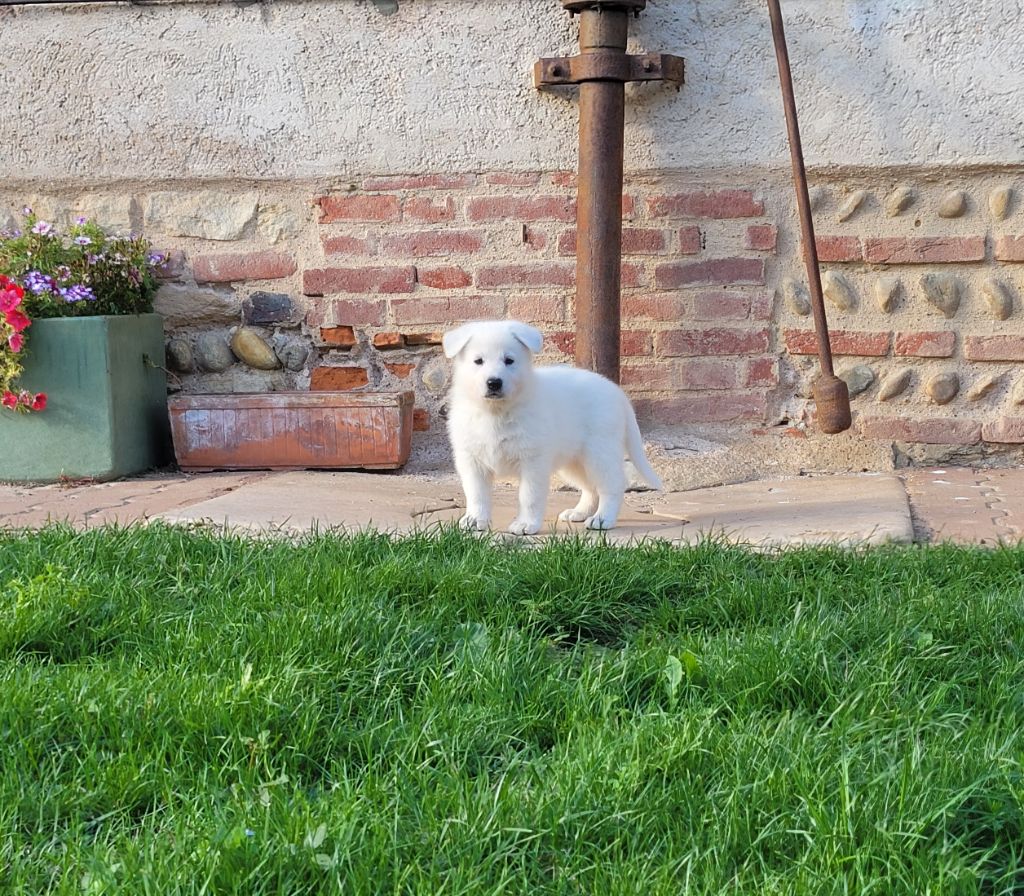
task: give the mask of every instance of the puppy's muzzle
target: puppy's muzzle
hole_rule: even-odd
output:
[[[501,378],[494,377],[486,379],[486,392],[485,397],[490,398],[497,398],[502,397],[503,383]]]

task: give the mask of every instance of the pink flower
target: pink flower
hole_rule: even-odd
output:
[[[22,297],[13,289],[3,289],[0,293],[0,312],[6,313],[15,309],[22,301]]]
[[[24,313],[16,310],[9,310],[5,312],[5,319],[7,324],[12,327],[16,333],[20,333],[30,325],[31,321]]]
[[[24,343],[24,337],[19,333],[12,333],[8,338],[8,343],[12,352],[17,353],[21,351]]]
[[[45,409],[47,402],[47,397],[45,393],[37,393],[34,398],[31,405],[31,409],[37,411]]]
[[[5,391],[0,402],[4,407],[12,409],[16,408],[18,404],[18,396],[14,393],[10,391]]]

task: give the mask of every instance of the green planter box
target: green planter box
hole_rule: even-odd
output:
[[[18,384],[33,392],[45,392],[49,401],[45,410],[26,414],[0,411],[0,481],[54,481],[62,477],[111,479],[169,463],[171,457],[162,317],[156,314],[136,315],[46,319],[34,321],[29,329],[24,372]]]

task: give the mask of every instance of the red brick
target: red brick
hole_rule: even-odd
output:
[[[825,235],[815,237],[815,243],[819,261],[824,262],[836,263],[861,261],[863,257],[863,249],[860,239],[854,236]]]
[[[868,263],[881,264],[957,263],[983,261],[985,257],[985,238],[981,236],[968,237],[913,237],[869,238],[864,240],[864,258]]]
[[[668,289],[694,285],[735,284],[745,283],[754,284],[763,284],[765,276],[765,264],[763,259],[751,258],[725,258],[691,262],[673,262],[657,265],[655,272],[656,285],[662,289]]]
[[[682,363],[678,370],[677,384],[680,389],[689,391],[702,390],[718,390],[735,389],[738,384],[739,368],[735,361],[701,357],[689,359]]]
[[[700,253],[704,247],[704,237],[699,227],[695,225],[681,228],[678,232],[680,254],[685,255],[696,255]]]
[[[405,220],[432,223],[452,220],[455,216],[455,203],[451,197],[436,201],[423,197],[410,197],[403,203],[403,216]]]
[[[623,365],[620,369],[620,385],[634,393],[658,391],[673,391],[676,387],[676,378],[674,369],[670,364],[654,362],[629,366]]]
[[[778,367],[776,359],[772,358],[762,358],[747,362],[746,371],[741,384],[746,387],[755,387],[759,386],[772,387],[777,386],[779,382]]]
[[[481,268],[477,274],[477,284],[482,288],[495,288],[525,286],[536,287],[546,287],[550,286],[565,287],[572,286],[575,280],[575,266],[569,263],[555,262],[547,263],[517,264],[502,264]]]
[[[523,224],[523,231],[522,240],[524,244],[537,251],[543,250],[548,245],[548,236],[545,232],[534,227],[529,227]]]
[[[488,184],[503,186],[532,186],[538,184],[541,176],[537,173],[523,173],[499,172],[486,175],[485,180]]]
[[[692,314],[695,320],[743,320],[748,318],[750,311],[750,296],[736,292],[722,291],[720,292],[699,293],[693,297],[692,306]]]
[[[247,280],[267,280],[284,278],[294,274],[297,268],[295,260],[291,255],[272,251],[232,253],[197,257],[194,261],[193,270],[195,280],[200,283],[217,283]]]
[[[895,340],[894,355],[903,356],[939,358],[953,357],[956,343],[956,333],[952,331],[898,333]]]
[[[449,298],[413,299],[402,299],[391,302],[396,323],[401,326],[442,323],[456,323],[470,320],[497,319],[504,317],[504,302],[498,297],[458,296]]]
[[[546,335],[546,341],[555,347],[565,356],[573,357],[575,353],[575,333],[562,331],[550,333]]]
[[[645,423],[668,425],[691,423],[720,423],[744,421],[763,421],[767,410],[766,396],[761,392],[727,392],[703,393],[698,392],[683,394],[669,398],[639,398],[633,402],[638,416]]]
[[[756,217],[764,214],[764,206],[760,200],[756,200],[751,192],[747,190],[726,189],[712,192],[691,192],[648,198],[648,208],[651,215],[657,217],[665,216],[711,218],[718,219]]]
[[[964,338],[964,357],[969,360],[978,361],[1024,361],[1024,336],[1016,335],[994,335],[992,336],[969,336]]]
[[[367,370],[361,367],[348,367],[321,366],[313,368],[311,372],[310,391],[345,391],[357,389],[368,385],[369,380]]]
[[[319,296],[340,293],[407,293],[413,291],[415,284],[415,268],[411,266],[397,266],[393,267],[359,267],[331,268],[306,270],[303,274],[303,293],[309,296]]]
[[[382,250],[386,255],[407,254],[415,257],[436,256],[446,256],[459,253],[473,253],[479,251],[485,243],[485,235],[483,231],[476,230],[468,231],[426,230],[397,234],[390,234],[383,239]]]
[[[320,338],[323,343],[327,345],[344,348],[350,348],[356,345],[356,337],[352,326],[336,326],[332,327],[320,327]]]
[[[389,191],[439,189],[458,189],[473,186],[476,181],[475,176],[467,174],[459,175],[450,175],[431,174],[427,175],[395,176],[376,176],[365,178],[362,189],[369,191]]]
[[[772,319],[775,300],[775,296],[773,292],[767,291],[758,291],[752,296],[750,302],[750,319],[758,321],[767,321]]]
[[[387,371],[399,379],[406,379],[415,370],[416,364],[402,362],[400,363],[385,363],[384,366]]]
[[[412,347],[433,346],[442,344],[443,334],[439,332],[428,332],[424,333],[405,333],[406,346]]]
[[[430,427],[430,414],[426,409],[420,408],[413,408],[413,430],[418,432],[429,431]]]
[[[656,335],[656,348],[658,353],[667,356],[696,356],[762,354],[769,349],[769,333],[767,329],[754,330],[727,328],[713,328],[694,330],[674,330],[661,332]]]
[[[345,234],[338,234],[329,236],[322,236],[323,250],[327,254],[362,255],[367,256],[376,254],[377,250],[376,239],[372,237],[357,237]]]
[[[646,285],[645,276],[645,270],[643,265],[629,262],[623,262],[620,267],[620,285],[622,289],[635,288]]]
[[[467,205],[467,213],[469,220],[474,222],[515,220],[527,222],[532,221],[549,220],[569,222],[575,220],[576,212],[575,201],[568,197],[556,196],[522,198],[503,196],[488,196],[469,198]]]
[[[650,355],[652,350],[652,338],[650,333],[645,331],[622,330],[620,334],[620,352],[623,357],[630,357]]]
[[[430,288],[441,289],[454,289],[469,286],[472,282],[472,276],[462,268],[457,266],[446,266],[437,268],[426,269],[418,268],[417,277],[419,283]]]
[[[836,330],[830,330],[830,345],[833,354],[870,357],[883,357],[888,355],[891,336],[889,332],[867,332]],[[792,355],[818,355],[818,346],[814,331],[804,330],[785,330],[784,338],[787,351]]]
[[[633,197],[628,194],[623,194],[622,201],[622,214],[624,219],[632,219],[635,209],[635,203]]]
[[[373,335],[372,343],[375,348],[385,350],[403,348],[405,344],[405,338],[401,333],[393,332],[384,332]]]
[[[777,245],[778,231],[777,227],[773,225],[751,225],[746,229],[744,244],[745,249],[760,251],[774,251]]]
[[[574,171],[560,171],[554,172],[551,176],[551,182],[553,186],[560,187],[575,187],[577,183],[577,173]]]
[[[624,294],[621,299],[621,313],[624,318],[647,318],[660,321],[675,321],[684,317],[685,300],[679,293],[650,294],[643,293],[641,294]]]
[[[342,300],[334,300],[330,302],[327,310],[328,322],[344,325],[361,326],[382,326],[385,320],[386,312],[386,299],[366,299]]]
[[[507,304],[507,315],[513,319],[534,322],[563,322],[566,317],[564,296],[515,295],[509,297]]]
[[[1013,418],[1003,417],[996,421],[985,423],[982,428],[982,439],[987,442],[1006,444],[1017,444],[1024,443],[1024,418]]]
[[[996,238],[994,253],[995,259],[999,261],[1016,262],[1024,261],[1024,236],[1005,235]]]
[[[324,196],[317,200],[321,210],[320,223],[330,223],[338,221],[383,222],[398,221],[402,215],[398,198],[394,196],[386,196],[356,194]]]
[[[967,445],[979,443],[981,437],[981,424],[977,422],[950,418],[938,418],[919,420],[907,420],[900,418],[862,418],[860,425],[861,433],[864,437],[902,442],[933,444]]]
[[[629,255],[646,255],[663,254],[667,248],[667,242],[665,232],[661,230],[636,228],[624,228],[622,234],[622,253]],[[577,235],[575,228],[563,232],[560,236],[558,242],[558,251],[560,255],[575,255],[577,247],[576,243]]]

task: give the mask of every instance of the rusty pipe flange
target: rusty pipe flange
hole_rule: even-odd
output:
[[[646,7],[647,0],[561,0],[564,9],[571,14],[576,14],[584,11],[605,9],[632,12],[636,15]]]

